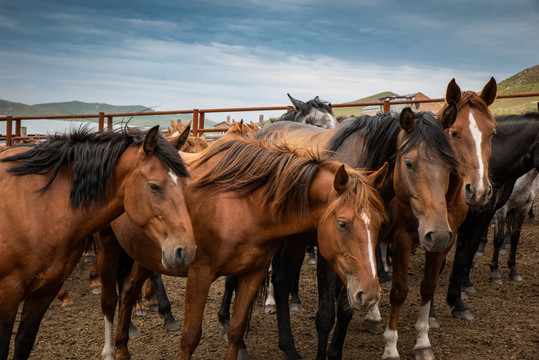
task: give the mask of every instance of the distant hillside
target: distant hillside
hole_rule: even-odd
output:
[[[498,83],[498,94],[501,95],[523,93],[532,93],[539,92],[539,64],[530,68],[524,70]],[[502,114],[521,113],[538,109],[538,98],[525,97],[522,98],[498,99],[491,107],[492,112],[496,114]]]
[[[339,107],[337,108],[333,108],[333,112],[335,117],[342,116],[362,115],[364,107]],[[398,94],[388,91],[376,94],[367,97],[352,101],[346,103],[355,103],[374,102],[378,102],[380,97],[390,96],[394,96]]]
[[[132,105],[120,106],[101,103],[88,103],[77,101],[73,101],[69,102],[62,102],[52,103],[36,104],[33,106],[41,108],[56,109],[64,112],[68,114],[98,114],[99,112],[110,113],[127,113],[142,112],[153,111],[153,109],[139,105]]]
[[[0,99],[0,115],[23,116],[42,116],[65,115],[69,114],[58,109],[48,108],[43,108],[43,109],[28,105],[20,103],[12,102]]]

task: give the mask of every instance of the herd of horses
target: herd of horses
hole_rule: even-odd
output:
[[[307,247],[317,247],[318,308],[315,319],[318,336],[317,359],[342,359],[346,331],[355,310],[365,307],[372,331],[382,332],[380,309],[380,281],[384,273],[380,244],[390,245],[392,268],[389,321],[383,333],[382,359],[400,359],[397,347],[399,314],[408,294],[408,269],[411,253],[420,246],[425,252],[414,352],[415,359],[435,359],[428,333],[435,321],[431,303],[449,250],[456,246],[446,300],[456,318],[474,319],[462,300],[462,291],[474,291],[470,278],[473,259],[493,218],[496,224],[491,280],[499,282],[498,253],[507,236],[511,245],[509,264],[512,280],[519,280],[515,257],[522,222],[539,190],[539,112],[496,118],[488,108],[496,100],[497,84],[492,77],[480,92],[462,91],[453,78],[447,86],[445,105],[439,114],[411,111],[354,117],[337,122],[330,105],[315,98],[305,103],[288,95],[295,109],[263,128],[235,121],[224,137],[209,143],[190,135],[190,126],[173,126],[165,137],[156,127],[146,132],[129,128],[91,133],[84,128],[69,134],[55,135],[39,143],[17,145],[0,152],[1,211],[5,219],[0,225],[0,360],[7,359],[19,304],[23,303],[14,343],[13,359],[28,359],[44,314],[83,253],[88,237],[93,237],[97,248],[96,269],[101,282],[101,302],[105,327],[103,360],[130,359],[128,347],[131,314],[146,280],[150,280],[167,328],[178,331],[160,275],[186,277],[180,359],[190,359],[201,339],[203,314],[210,286],[219,276],[226,276],[226,289],[219,317],[225,327],[228,344],[227,359],[248,359],[244,338],[253,301],[271,268],[280,347],[287,359],[302,359],[294,345],[290,320],[289,295],[296,287]],[[116,307],[119,311],[116,335],[113,326]]]

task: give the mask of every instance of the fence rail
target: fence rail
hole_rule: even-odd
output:
[[[168,111],[142,112],[134,113],[107,113],[101,112],[97,114],[77,115],[28,116],[0,116],[0,121],[6,121],[6,136],[0,136],[0,140],[6,140],[6,146],[11,146],[14,141],[29,139],[39,139],[46,136],[21,136],[21,120],[34,120],[83,119],[98,119],[98,129],[101,130],[105,128],[105,117],[107,120],[107,128],[112,130],[114,117],[131,117],[135,116],[193,114],[192,127],[192,133],[197,136],[207,132],[220,132],[224,129],[214,128],[204,129],[205,114],[210,113],[221,113],[263,111],[288,110],[292,108],[291,106],[272,106],[270,107],[262,107],[203,109]],[[384,112],[390,111],[390,105],[405,104],[430,103],[434,102],[441,103],[445,102],[445,98],[437,98],[435,99],[413,100],[367,102],[332,104],[332,108],[347,107],[356,107],[376,105],[382,106]],[[497,99],[528,97],[539,97],[539,92],[533,93],[524,93],[504,95],[498,95]],[[13,135],[13,123],[15,123],[15,132]]]

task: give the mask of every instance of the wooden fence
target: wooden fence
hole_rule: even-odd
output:
[[[43,138],[46,136],[21,136],[21,120],[50,120],[67,119],[71,120],[78,119],[98,119],[98,129],[101,130],[105,128],[105,118],[107,121],[106,125],[108,129],[112,129],[113,125],[113,121],[115,117],[130,117],[135,116],[192,114],[192,131],[193,135],[198,136],[207,132],[220,132],[224,129],[214,128],[204,128],[205,115],[208,113],[220,113],[243,112],[261,111],[290,110],[292,106],[274,106],[272,107],[227,108],[215,109],[200,109],[169,111],[144,112],[134,113],[108,113],[100,112],[99,114],[77,115],[39,116],[0,116],[0,121],[6,121],[6,136],[0,136],[0,140],[5,140],[7,146],[11,146],[14,142],[22,140]],[[399,104],[411,104],[435,102],[442,103],[446,100],[443,98],[436,99],[414,100],[371,102],[354,103],[332,104],[332,108],[345,107],[355,107],[375,105],[383,106],[383,111],[388,113],[390,105]],[[519,93],[521,94],[498,95],[496,99],[526,97],[539,97],[539,93]],[[13,123],[15,123],[15,131],[13,134]]]

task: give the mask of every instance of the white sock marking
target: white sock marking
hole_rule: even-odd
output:
[[[429,323],[430,301],[419,308],[419,313],[417,321],[415,327],[417,334],[417,340],[414,349],[421,349],[430,348],[431,344],[428,337],[429,327]]]
[[[398,334],[397,330],[391,330],[387,327],[383,334],[383,336],[385,343],[384,352],[381,359],[396,359],[400,358],[397,348]]]
[[[113,323],[108,320],[106,316],[104,317],[105,327],[105,341],[104,346],[102,352],[102,359],[105,360],[115,360],[115,355],[116,355],[113,335]]]

